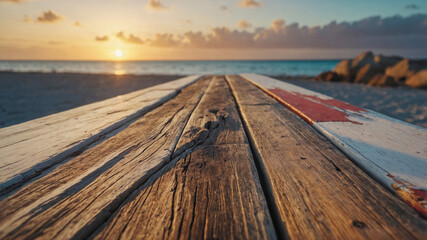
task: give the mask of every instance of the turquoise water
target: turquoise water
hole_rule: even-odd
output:
[[[120,62],[108,61],[0,61],[0,71],[31,72],[64,72],[87,73],[127,74],[175,74],[179,75],[198,74],[227,74],[250,73],[256,73],[270,75],[298,75],[313,76],[325,71],[333,69],[340,60],[288,60],[284,61],[124,61]]]

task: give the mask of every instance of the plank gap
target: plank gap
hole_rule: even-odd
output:
[[[286,227],[281,218],[280,213],[275,200],[272,188],[268,174],[262,161],[262,159],[256,147],[252,136],[248,128],[247,124],[242,115],[240,107],[236,99],[235,92],[232,86],[229,81],[229,77],[228,74],[225,78],[228,85],[232,94],[233,100],[236,105],[239,117],[242,123],[244,131],[248,139],[250,150],[254,159],[254,160],[259,177],[262,188],[273,223],[274,228],[279,239],[290,239],[290,238],[287,232]],[[267,103],[266,103],[260,105],[272,105]]]

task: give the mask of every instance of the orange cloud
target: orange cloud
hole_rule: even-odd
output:
[[[128,43],[137,44],[142,44],[145,42],[140,38],[139,37],[132,35],[134,34],[129,34],[129,35],[127,38],[125,35],[122,31],[115,35],[116,37],[124,42]]]
[[[237,23],[237,27],[241,29],[246,29],[251,27],[251,24],[244,20],[242,20]]]
[[[50,10],[47,11],[42,13],[44,14],[40,15],[42,16],[37,17],[36,21],[42,23],[53,23],[59,21],[64,18],[61,15],[57,14]]]
[[[260,7],[262,6],[262,3],[258,2],[257,2],[254,0],[242,0],[242,1],[238,3],[239,7],[243,8]]]
[[[109,38],[106,34],[105,36],[97,36],[95,37],[95,41],[104,42],[109,40]]]
[[[149,0],[149,1],[146,7],[151,10],[164,10],[169,8],[165,6],[158,0]]]
[[[81,27],[83,25],[81,23],[77,21],[78,22],[74,22],[73,25],[77,27]]]

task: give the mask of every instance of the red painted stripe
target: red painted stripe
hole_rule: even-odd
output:
[[[331,106],[344,110],[349,110],[355,112],[366,112],[366,110],[339,100],[333,99],[322,99],[316,96],[307,95],[299,94],[302,96],[312,99],[317,102],[318,102]]]
[[[274,94],[260,85],[254,82],[249,79],[245,78],[247,80],[254,85],[259,88],[272,97],[278,101],[283,105],[293,112],[297,114],[299,116],[305,121],[309,124],[312,125],[314,124],[314,121],[312,120],[307,116],[303,113]]]
[[[328,100],[320,99],[314,96],[310,96],[297,93],[293,92],[289,92],[281,89],[276,88],[267,90],[290,105],[301,112],[311,120],[315,122],[349,122],[357,124],[362,124],[357,122],[352,121],[348,118],[349,116],[347,113],[338,109],[329,106],[333,106],[342,109],[342,108],[354,110],[357,109],[359,112],[359,108],[353,106],[337,100]]]

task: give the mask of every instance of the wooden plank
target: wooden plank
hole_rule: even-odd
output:
[[[210,239],[275,239],[276,237],[250,149],[235,104],[228,86],[223,77],[215,77],[211,86],[191,117],[177,146],[177,158],[136,191],[132,195],[96,235],[95,239]],[[180,149],[187,149],[186,153],[180,155]]]
[[[339,101],[322,94],[305,89],[297,86],[260,75],[247,74],[243,76],[275,98],[303,118],[349,157],[372,177],[389,190],[398,194],[400,198],[415,209],[427,219],[427,129],[400,121],[369,110],[363,109],[344,102]]]
[[[296,115],[291,112],[261,90],[240,77],[233,77],[227,76],[247,129],[249,138],[255,151],[257,158],[261,160],[270,183],[272,192],[284,224],[291,239],[424,239],[427,235],[427,224],[416,212],[385,190],[355,165],[329,142]]]
[[[109,216],[128,196],[154,173],[171,160],[171,155],[191,114],[203,95],[209,83],[207,79],[203,79],[187,87],[174,99],[151,111],[136,121],[127,128],[104,142],[90,149],[73,159],[61,165],[47,175],[24,186],[18,191],[0,202],[0,239],[17,239],[32,238],[47,239],[54,238],[59,239],[84,238],[106,220]]]
[[[82,150],[89,145],[101,139],[106,134],[118,128],[133,119],[158,106],[177,95],[181,89],[197,80],[199,76],[191,76],[174,81],[127,94],[62,112],[9,127],[0,129],[0,194],[10,191],[47,168]]]

